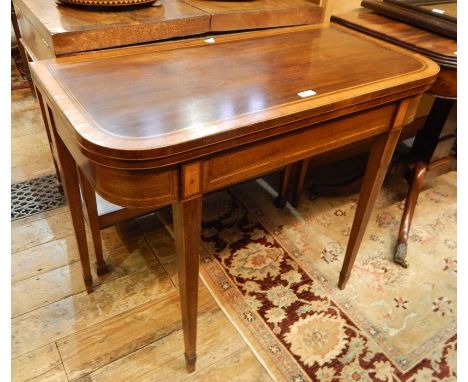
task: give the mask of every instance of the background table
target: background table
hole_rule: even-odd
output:
[[[320,23],[323,19],[323,8],[319,5],[321,0],[271,0],[235,2],[229,1],[161,0],[162,5],[158,7],[143,7],[109,12],[96,9],[56,4],[54,0],[13,0],[21,36],[21,41],[27,52],[34,61],[86,51],[120,47],[133,44],[139,44],[177,37],[184,37],[216,31],[232,31]]]

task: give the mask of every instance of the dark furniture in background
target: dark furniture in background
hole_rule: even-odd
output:
[[[452,38],[457,39],[457,20],[456,16],[457,4],[457,0],[362,0],[362,6],[375,11],[378,13],[420,28]]]
[[[436,97],[435,101],[423,127],[418,133],[413,143],[408,161],[412,170],[409,176],[409,190],[407,196],[394,257],[395,261],[405,267],[409,264],[406,260],[408,237],[412,219],[419,193],[427,173],[440,174],[453,168],[454,158],[452,150],[456,137],[456,108],[457,86],[457,43],[454,39],[413,26],[364,9],[348,13],[333,16],[330,21],[409,49],[429,57],[440,65],[441,71],[436,82],[428,93]]]

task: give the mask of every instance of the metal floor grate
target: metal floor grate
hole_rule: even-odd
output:
[[[15,220],[29,216],[63,206],[67,203],[65,197],[58,189],[56,175],[49,175],[14,184],[11,185],[11,220]]]

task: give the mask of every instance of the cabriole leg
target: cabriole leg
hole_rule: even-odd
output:
[[[418,197],[422,187],[427,170],[427,166],[423,162],[418,162],[414,168],[410,185],[410,188],[407,195],[405,206],[400,226],[397,246],[395,247],[394,262],[405,268],[409,267],[406,260],[407,250],[407,243],[412,220]]]

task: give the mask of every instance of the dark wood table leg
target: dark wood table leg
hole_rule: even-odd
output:
[[[85,175],[80,170],[80,177],[81,183],[88,221],[92,237],[96,260],[96,266],[97,274],[100,276],[109,272],[109,268],[104,259],[103,255],[98,213],[95,192]]]
[[[418,197],[421,190],[428,167],[433,159],[437,147],[440,140],[442,131],[456,102],[451,99],[436,98],[429,114],[425,125],[417,134],[411,150],[410,156],[416,163],[411,176],[409,189],[407,194],[405,206],[401,221],[397,244],[395,248],[394,257],[394,262],[406,268],[408,267],[407,256],[407,243],[411,224]]]
[[[404,210],[400,226],[398,241],[394,255],[394,262],[405,268],[409,267],[406,260],[407,248],[407,243],[411,224],[418,197],[423,184],[427,169],[427,165],[418,161],[413,172],[409,190],[407,196]]]
[[[399,138],[408,106],[408,101],[402,101],[394,121],[393,126],[389,133],[380,136],[376,138],[372,145],[362,186],[347,248],[338,283],[339,289],[344,289],[351,274],[353,266],[376,200],[379,193],[394,151]]]
[[[298,171],[297,178],[294,190],[293,189],[292,203],[293,207],[297,208],[298,206],[303,189],[307,173],[308,172],[310,159],[305,159],[301,161],[300,160],[298,167]]]
[[[44,125],[47,135],[51,152],[52,157],[56,173],[57,179],[57,186],[60,192],[63,193],[63,188],[62,184],[59,164],[57,163],[57,159],[54,154],[52,134],[53,134],[50,121],[48,117],[48,113],[46,111],[43,99],[41,93],[35,89],[35,91],[40,108]]]
[[[281,208],[282,208],[286,205],[290,181],[294,166],[294,164],[290,164],[285,167],[285,168],[282,174],[281,187],[278,197],[276,198],[274,203],[276,207]]]
[[[188,372],[194,372],[197,357],[196,352],[197,324],[198,288],[199,257],[201,241],[201,232],[202,198],[200,194],[189,199],[183,200],[173,205],[173,217],[175,238],[177,255],[179,284],[181,303],[182,319],[184,338],[186,366]]]
[[[26,80],[27,80],[30,87],[34,93],[34,88],[29,69],[28,60],[24,47],[21,41],[21,35],[20,30],[18,24],[16,13],[14,7],[13,2],[11,2],[11,20],[15,35],[16,40],[18,45],[18,49],[20,53],[21,59],[23,63],[23,67],[25,71]]]
[[[71,216],[81,262],[84,281],[88,293],[92,292],[93,288],[93,282],[90,265],[85,225],[80,190],[80,185],[77,165],[74,159],[56,132],[54,132],[54,138],[58,155],[62,170],[62,180]]]

